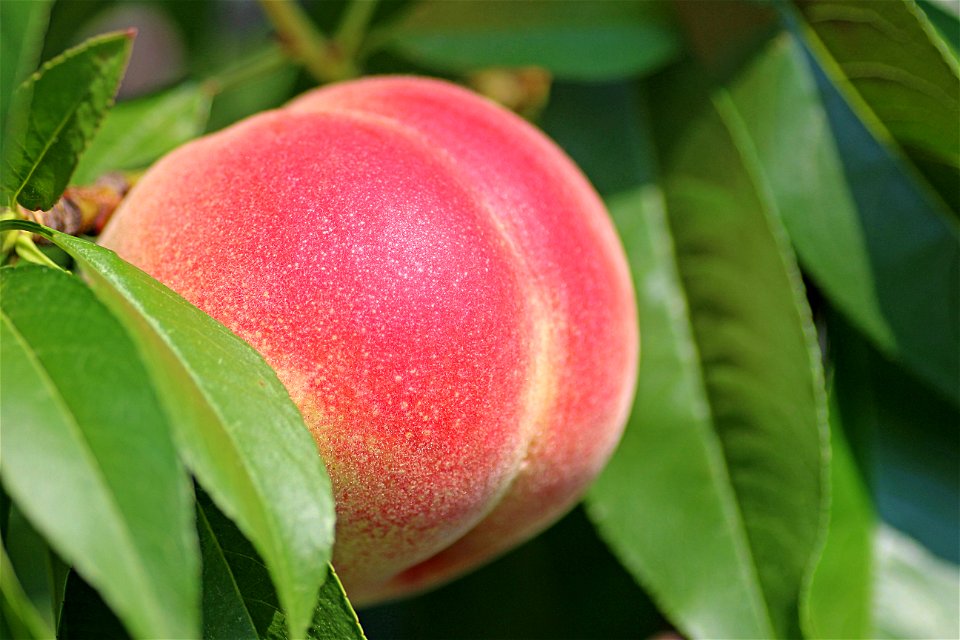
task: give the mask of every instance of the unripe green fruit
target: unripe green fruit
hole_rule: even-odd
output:
[[[363,604],[420,590],[451,578],[532,536],[568,510],[606,461],[621,434],[634,389],[638,349],[637,318],[627,263],[602,203],[573,163],[547,138],[516,116],[460,88],[439,81],[401,77],[358,80],[310,92],[283,109],[264,113],[182,147],[156,164],[132,190],[101,240],[245,338],[275,368],[314,435],[333,481],[338,517],[334,562],[353,601]]]

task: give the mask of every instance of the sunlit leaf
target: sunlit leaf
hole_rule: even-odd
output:
[[[313,617],[317,591],[325,579],[333,538],[334,514],[330,483],[315,444],[284,387],[260,355],[223,326],[156,281],[107,250],[90,242],[24,222],[6,221],[0,227],[28,229],[46,236],[74,257],[102,301],[110,307],[138,343],[157,386],[160,398],[173,420],[179,451],[206,491],[252,543],[268,567],[293,637],[301,636]]]
[[[0,479],[20,510],[59,554],[95,585],[132,631],[143,636],[186,637],[199,630],[199,558],[192,522],[192,497],[186,474],[178,462],[166,418],[137,349],[119,323],[80,280],[61,271],[38,266],[0,269],[2,313],[2,461]]]
[[[24,126],[12,132],[9,143],[4,148],[2,177],[0,183],[4,197],[15,199],[27,209],[48,209],[54,204],[65,188],[80,156],[112,103],[131,51],[133,31],[96,37],[45,63],[41,69],[16,90],[14,109],[24,109]]]

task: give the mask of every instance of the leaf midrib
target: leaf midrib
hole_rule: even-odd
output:
[[[88,97],[95,94],[91,84],[86,91],[79,96],[77,100],[70,108],[49,136],[36,160],[31,166],[25,178],[23,178],[13,195],[13,201],[16,202],[23,190],[33,177],[37,170],[44,162],[49,152],[60,139],[60,134],[66,126],[75,116],[81,105],[88,101]],[[106,65],[100,60],[96,60],[97,72],[101,72]],[[27,153],[26,140],[24,140],[23,154]],[[33,82],[30,87],[35,87],[37,83]],[[27,136],[33,127],[29,126]]]
[[[774,637],[773,626],[746,526],[746,521],[737,492],[733,484],[723,444],[714,427],[717,423],[706,377],[706,372],[697,334],[690,319],[690,305],[688,293],[682,275],[680,260],[670,227],[670,215],[664,202],[664,214],[674,273],[684,308],[683,316],[686,320],[681,338],[687,343],[690,350],[689,363],[695,370],[695,388],[706,414],[697,424],[705,433],[704,442],[709,452],[710,475],[714,480],[721,498],[722,509],[733,534],[731,538],[744,582],[752,597],[750,606],[755,615],[755,622],[761,626],[766,637]]]
[[[230,578],[230,583],[233,590],[242,606],[244,616],[250,627],[258,636],[257,630],[246,604],[246,600],[240,590],[239,585],[232,567],[226,558],[225,552],[213,530],[205,513],[203,506],[198,502],[197,506],[198,520],[206,529],[210,538],[211,542],[215,547],[219,557],[222,561],[225,568]]]

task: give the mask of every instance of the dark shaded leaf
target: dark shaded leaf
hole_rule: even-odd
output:
[[[2,312],[2,406],[3,446],[0,479],[18,507],[58,553],[97,587],[130,629],[139,635],[179,637],[194,635],[199,627],[199,558],[192,526],[191,493],[187,478],[176,457],[165,414],[157,400],[136,347],[113,316],[80,280],[59,270],[30,266],[0,269]]]
[[[71,571],[67,579],[63,611],[57,635],[58,640],[98,640],[102,638],[113,640],[129,640],[132,636],[103,600],[100,594],[74,571]]]
[[[198,525],[204,560],[203,591],[204,638],[268,638],[285,640],[288,636],[284,616],[280,608],[266,567],[254,549],[232,522],[219,511],[208,498],[202,495],[198,501]],[[320,592],[317,605],[306,637],[312,640],[365,640],[353,610],[332,568]]]
[[[960,8],[950,0],[919,0],[918,5],[937,29],[941,37],[951,46],[953,54],[956,57],[960,51]]]
[[[111,106],[131,50],[133,31],[96,37],[45,63],[41,69],[16,90],[14,110],[24,109],[24,127],[13,131],[3,154],[2,192],[4,197],[14,199],[28,209],[50,209],[63,191],[82,152],[95,133],[101,120]]]
[[[43,619],[46,628],[57,629],[68,569],[52,551],[47,543],[25,519],[19,509],[12,507],[10,514],[10,530],[4,541],[10,563],[25,593]]]
[[[960,405],[960,325],[956,321],[960,307],[960,236],[957,224],[939,210],[900,162],[872,136],[823,75],[811,71],[803,49],[781,37],[725,85],[724,118],[738,138],[766,198],[783,221],[804,266],[828,298],[888,355],[901,360]]]
[[[670,627],[644,592],[603,542],[581,508],[576,508],[548,530],[497,560],[445,586],[415,598],[362,609],[358,613],[369,638],[414,638],[418,640],[488,640],[492,638],[514,638],[526,640],[555,640],[559,639],[598,640],[613,638],[651,638]],[[584,585],[590,585],[588,595],[584,591]]]
[[[799,30],[830,79],[835,83],[877,139],[890,146],[899,146],[952,208],[955,215],[960,212],[960,136],[957,124],[960,111],[960,67],[933,26],[912,0],[888,0],[881,2],[860,2],[856,0],[819,0],[798,4],[810,28]]]
[[[52,628],[37,609],[20,583],[4,547],[0,545],[0,636],[7,638],[26,638],[33,639],[50,638],[54,636]]]
[[[417,63],[446,71],[463,72],[491,66],[542,66],[559,78],[574,80],[604,80],[631,76],[651,71],[674,59],[680,52],[680,41],[665,4],[650,2],[595,2],[591,0],[506,2],[502,0],[466,0],[459,2],[430,0],[416,4],[387,30],[392,48]]]

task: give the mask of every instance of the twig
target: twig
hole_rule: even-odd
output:
[[[346,7],[334,37],[345,57],[349,59],[354,59],[360,48],[374,14],[378,5],[379,0],[351,0]]]
[[[327,38],[316,28],[311,20],[294,0],[260,0],[260,4],[276,30],[282,41],[311,74],[320,82],[330,82],[357,76],[357,71],[352,62],[343,55],[336,43]]]

